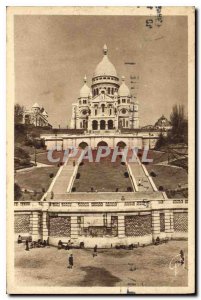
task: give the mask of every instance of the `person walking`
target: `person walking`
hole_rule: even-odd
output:
[[[29,242],[27,238],[25,243],[26,245],[26,246],[25,250],[28,251],[29,251]]]
[[[97,256],[97,245],[95,245],[93,255],[93,257]]]
[[[69,257],[69,266],[68,266],[71,270],[73,267],[73,263],[74,265],[73,259],[73,255],[72,253]]]

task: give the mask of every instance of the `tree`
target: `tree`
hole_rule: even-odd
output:
[[[14,120],[15,124],[18,124],[22,122],[23,118],[24,111],[24,107],[18,104],[15,104],[14,113]]]
[[[14,199],[15,201],[19,200],[20,197],[21,199],[22,194],[20,186],[16,183],[14,183]]]
[[[170,116],[170,120],[172,127],[172,128],[168,136],[168,137],[172,143],[188,143],[188,121],[185,116],[184,110],[184,106],[182,105],[177,105],[173,106],[172,112]]]
[[[155,146],[155,149],[159,149],[167,144],[167,138],[165,137],[164,136],[162,132],[161,132]]]

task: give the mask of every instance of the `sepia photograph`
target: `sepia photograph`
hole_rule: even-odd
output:
[[[7,294],[191,294],[195,293],[195,110],[195,7],[165,7],[159,6],[139,7],[7,7]]]

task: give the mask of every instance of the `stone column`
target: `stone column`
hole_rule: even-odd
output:
[[[154,240],[160,235],[160,215],[159,211],[152,211],[152,236]]]
[[[165,210],[164,212],[165,216],[165,232],[167,237],[171,238],[173,233],[173,211],[169,210]]]
[[[97,130],[100,130],[100,121],[96,121],[98,122],[98,125]]]
[[[108,122],[106,120],[105,125],[105,130],[108,130]]]
[[[77,239],[78,237],[78,229],[77,216],[71,216],[71,238],[73,239]]]
[[[46,211],[43,211],[42,216],[42,230],[43,240],[47,240],[48,236],[49,236],[48,227],[48,219],[47,221],[48,215]]]
[[[121,238],[125,237],[125,216],[123,215],[119,215],[118,218],[118,237]]]
[[[32,240],[36,241],[40,238],[39,231],[39,212],[37,211],[33,211],[32,214]]]

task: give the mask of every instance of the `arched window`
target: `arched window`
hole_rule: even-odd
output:
[[[112,96],[114,93],[114,88],[112,88],[111,90]]]
[[[92,128],[93,130],[97,130],[98,128],[98,121],[97,120],[93,120],[92,123]]]
[[[123,119],[123,127],[125,127],[125,119]]]
[[[126,122],[126,126],[128,129],[128,119]]]
[[[109,111],[109,115],[113,114],[112,113],[112,109],[110,107]]]
[[[113,120],[109,120],[108,123],[108,129],[113,129]]]
[[[98,87],[96,90],[96,93],[98,96],[99,92]]]
[[[110,88],[108,88],[108,94],[110,94]]]
[[[105,110],[105,105],[103,104],[101,106],[103,114]]]
[[[97,109],[95,109],[95,115],[97,115]]]
[[[80,122],[80,128],[82,128],[82,122]]]
[[[101,120],[100,123],[100,129],[103,130],[105,129],[105,120]]]

